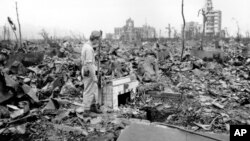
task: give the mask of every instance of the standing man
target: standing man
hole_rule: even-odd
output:
[[[101,112],[100,111],[97,106],[98,100],[98,80],[96,75],[97,69],[97,63],[95,60],[95,55],[94,50],[98,50],[97,49],[101,43],[102,33],[101,31],[93,31],[90,36],[90,40],[84,44],[83,48],[82,46],[81,57],[82,69],[81,71],[83,79],[84,87],[83,98],[84,110],[88,111],[99,112]]]

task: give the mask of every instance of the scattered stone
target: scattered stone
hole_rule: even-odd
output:
[[[94,118],[90,120],[90,123],[93,124],[98,124],[102,122],[104,120],[100,117],[96,117],[98,118]]]
[[[28,83],[32,80],[30,78],[26,78],[22,81],[25,83]]]

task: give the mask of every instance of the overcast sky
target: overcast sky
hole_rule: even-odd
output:
[[[16,23],[15,1],[18,1],[19,13],[23,31],[26,37],[37,36],[38,32],[43,28],[50,32],[50,34],[62,35],[74,33],[75,34],[83,34],[88,37],[91,31],[97,29],[97,30],[102,29],[105,33],[114,32],[114,27],[120,27],[124,25],[126,20],[130,17],[134,20],[136,26],[141,26],[146,23],[156,28],[157,32],[161,29],[163,34],[167,35],[165,28],[169,23],[179,31],[182,23],[181,12],[181,0],[0,0],[0,28],[7,23],[7,16],[10,16]],[[236,20],[238,21],[242,33],[244,36],[246,31],[250,30],[250,0],[213,0],[214,9],[218,9],[222,11],[222,28],[227,27],[230,33],[235,34],[237,29]],[[202,22],[202,17],[198,15],[198,10],[204,6],[206,0],[185,0],[185,13],[186,21],[195,21]]]

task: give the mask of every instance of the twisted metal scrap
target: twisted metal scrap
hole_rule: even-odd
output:
[[[9,23],[11,26],[11,28],[15,31],[16,31],[16,27],[14,23],[13,22],[10,17],[7,17],[7,19]]]

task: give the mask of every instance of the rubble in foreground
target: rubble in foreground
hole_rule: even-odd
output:
[[[250,115],[249,110],[250,106],[249,87],[249,65],[250,61],[245,51],[248,46],[235,42],[230,42],[225,45],[225,53],[228,59],[222,62],[216,58],[204,59],[191,56],[187,49],[184,61],[180,63],[180,43],[176,41],[171,43],[161,43],[157,49],[154,42],[148,42],[138,48],[132,45],[120,46],[114,43],[106,41],[103,45],[101,55],[101,65],[102,85],[104,86],[105,82],[113,78],[117,78],[132,75],[141,83],[135,98],[125,105],[120,105],[118,112],[106,106],[101,107],[103,114],[85,113],[81,111],[82,94],[83,86],[80,70],[79,49],[74,46],[81,46],[76,44],[65,47],[60,46],[54,47],[44,44],[32,44],[27,46],[30,55],[24,54],[18,55],[14,54],[15,58],[11,57],[11,52],[12,44],[2,45],[1,56],[2,68],[1,66],[0,101],[0,135],[7,140],[115,140],[119,137],[120,131],[130,124],[128,119],[135,118],[142,120],[148,120],[148,122],[159,122],[179,126],[189,130],[196,131],[223,133],[229,133],[229,124],[250,124]],[[191,41],[187,48],[191,50],[193,46]],[[159,56],[155,50],[159,50]],[[156,59],[157,54],[159,59]]]

